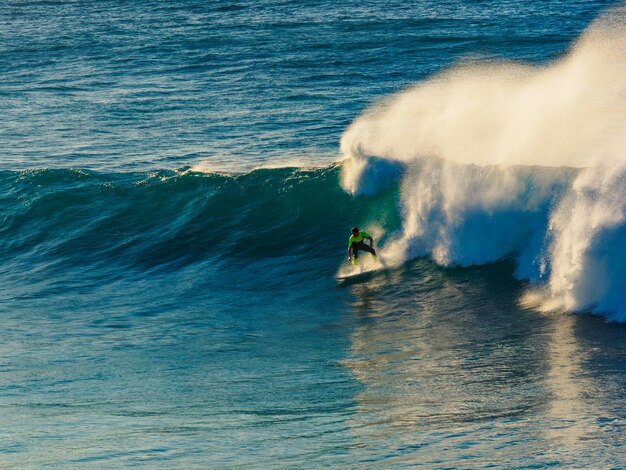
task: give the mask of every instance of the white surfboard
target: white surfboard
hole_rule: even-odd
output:
[[[351,279],[357,279],[365,277],[369,274],[375,273],[378,270],[374,269],[373,270],[369,270],[358,272],[352,273],[345,275],[340,275],[336,276],[337,281],[341,281]]]
[[[336,276],[337,281],[356,280],[366,278],[370,275],[373,275],[378,272],[383,271],[388,268],[384,264],[379,261],[373,266],[369,266],[362,268],[355,268],[351,271],[345,272],[345,270],[341,270]]]

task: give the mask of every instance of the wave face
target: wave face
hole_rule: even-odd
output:
[[[339,184],[339,168],[335,165],[319,169],[263,169],[240,175],[208,174],[187,170],[146,173],[105,173],[61,169],[14,172],[0,172],[0,189],[4,195],[0,202],[0,258],[14,270],[17,264],[21,272],[39,272],[43,266],[46,276],[55,271],[78,267],[100,272],[108,268],[119,275],[121,267],[141,271],[149,269],[174,270],[196,263],[247,263],[256,259],[296,256],[336,258],[340,246],[342,254],[351,220],[367,220],[371,213],[378,221],[388,220],[387,231],[398,227],[392,193],[382,194],[370,200],[356,199],[343,192]]]
[[[517,276],[531,281],[537,288],[542,308],[600,312],[615,321],[626,321],[626,273],[624,269],[626,191],[626,57],[626,6],[609,11],[590,26],[564,58],[542,68],[509,63],[494,63],[459,66],[414,87],[363,113],[342,136],[343,165],[342,184],[347,193],[372,194],[391,182],[401,181],[402,228],[384,249],[388,262],[400,263],[413,257],[428,256],[444,266],[486,264],[509,256],[517,260]]]

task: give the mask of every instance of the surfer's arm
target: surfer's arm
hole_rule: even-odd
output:
[[[374,242],[373,237],[369,236],[364,238],[370,239],[369,240],[370,242],[370,247],[373,247]]]

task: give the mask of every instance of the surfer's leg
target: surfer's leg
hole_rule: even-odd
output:
[[[357,244],[353,244],[350,248],[350,253],[352,261],[353,266],[357,266],[358,264],[358,250],[356,246],[355,245]]]
[[[373,248],[366,244],[362,242],[357,242],[359,243],[355,243],[351,246],[353,247],[353,251],[355,254],[352,258],[357,259],[356,253],[360,250],[365,251],[370,253],[374,256],[376,257],[376,252]]]
[[[360,243],[359,249],[363,249],[362,250],[370,253],[375,256],[376,256],[376,252],[375,249],[374,249],[368,245],[367,245],[364,243]]]

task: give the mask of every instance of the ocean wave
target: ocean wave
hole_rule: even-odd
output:
[[[342,259],[349,228],[355,224],[376,220],[388,232],[394,232],[398,223],[394,200],[398,193],[392,190],[372,198],[355,198],[342,191],[339,182],[339,166],[332,166],[314,169],[292,168],[260,169],[240,174],[202,173],[186,168],[176,171],[156,171],[149,173],[103,173],[83,170],[47,169],[16,172],[0,172],[0,186],[4,195],[0,201],[0,257],[6,260],[23,260],[29,266],[56,263],[62,268],[73,266],[97,266],[102,263],[140,269],[175,269],[198,262],[246,263],[252,259],[293,256]]]

